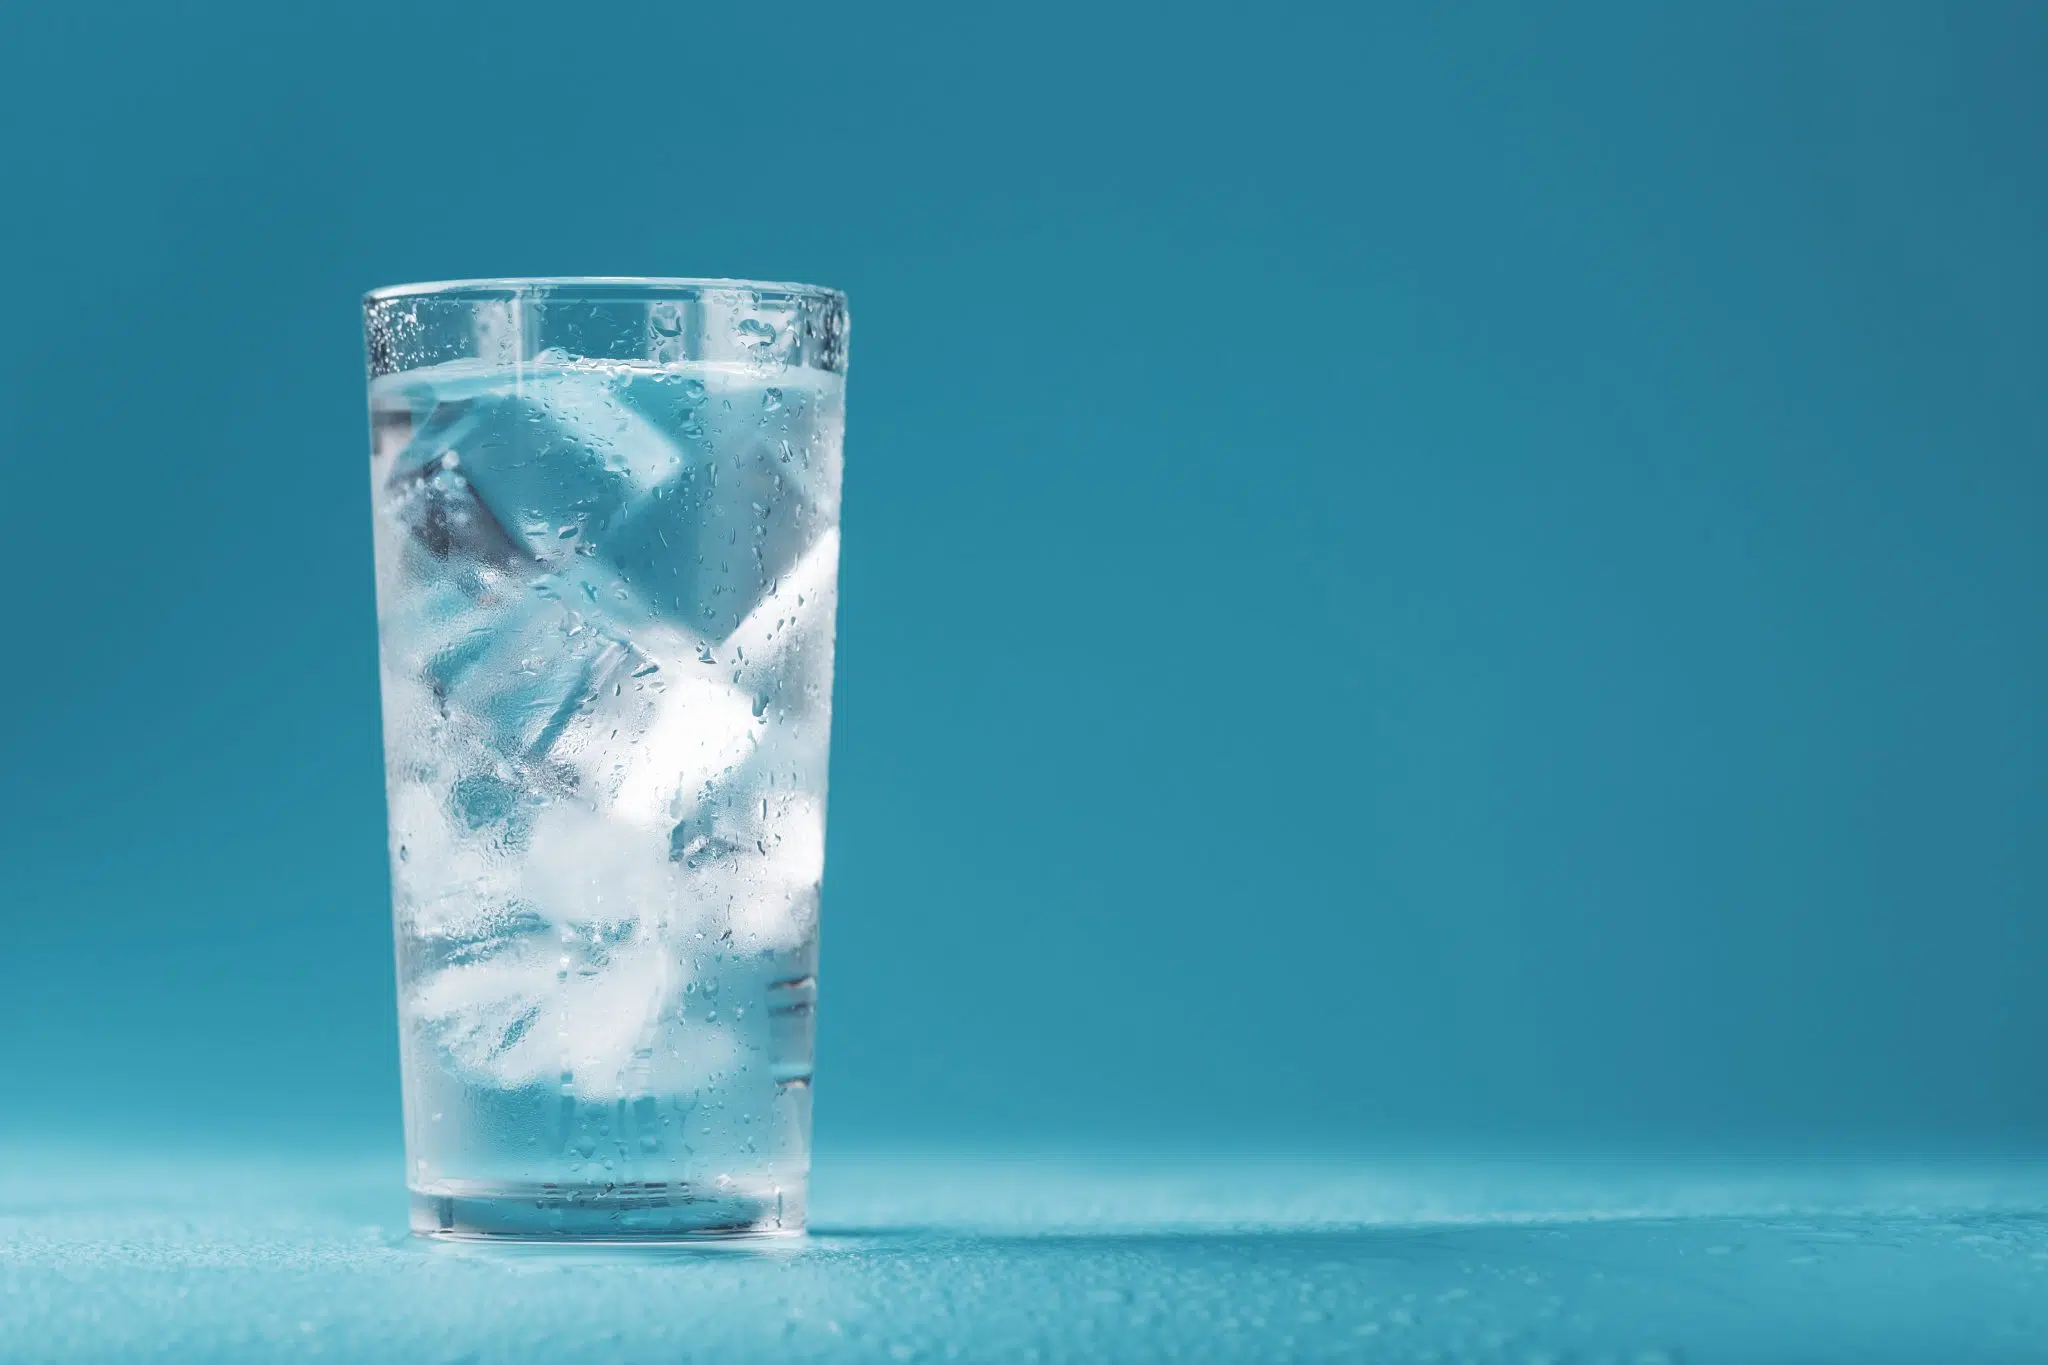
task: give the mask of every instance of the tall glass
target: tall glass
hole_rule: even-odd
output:
[[[381,673],[409,1184],[415,1231],[455,1237],[647,1241],[801,1231],[805,1220],[819,895],[823,864],[847,327],[844,296],[815,286],[707,280],[528,279],[399,286],[365,299]]]

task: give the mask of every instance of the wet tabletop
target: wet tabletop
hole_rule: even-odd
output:
[[[1661,1165],[845,1158],[821,1161],[808,1240],[682,1251],[520,1250],[425,1243],[405,1235],[395,1159],[77,1158],[15,1147],[0,1174],[0,1361],[219,1361],[305,1359],[426,1362],[776,1360],[1358,1360],[1504,1362],[2048,1362],[2048,1165]]]

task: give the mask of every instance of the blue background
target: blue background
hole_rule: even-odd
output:
[[[410,5],[12,6],[0,46],[1,494],[9,607],[0,680],[0,1133],[395,1147],[398,1121],[357,295],[377,283],[512,273],[728,274],[818,280],[850,291],[855,321],[819,1112],[820,1144],[1336,1149],[2038,1149],[2048,1137],[2048,180],[2048,11],[1999,3],[1305,8]]]

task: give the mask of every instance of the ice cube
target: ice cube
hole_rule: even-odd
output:
[[[421,780],[393,782],[390,800],[394,881],[400,919],[416,937],[446,941],[439,955],[449,960],[472,955],[518,923],[569,933],[615,936],[638,925],[653,926],[672,936],[687,937],[705,927],[704,913],[688,893],[685,874],[669,857],[666,842],[574,801],[528,794],[516,836],[497,823],[473,821],[459,793],[475,776],[449,778],[445,771]]]
[[[768,591],[720,643],[717,650],[730,662],[732,682],[754,698],[758,712],[774,708],[779,716],[829,708],[839,537],[837,527],[826,527],[792,564],[770,586]]]
[[[648,837],[645,831],[573,801],[551,802],[537,813],[518,864],[518,894],[556,924],[584,929],[610,928],[637,923],[661,927],[672,933],[695,932],[701,918],[687,896],[685,887],[662,842]]]
[[[380,604],[379,621],[382,666],[387,674],[427,684],[431,673],[451,666],[439,660],[466,652],[493,626],[503,608],[496,602],[487,602],[453,576],[404,573],[402,568],[379,585]]]
[[[435,433],[468,411],[473,399],[503,388],[509,375],[505,369],[472,359],[462,359],[403,373],[381,376],[370,383],[373,442],[373,465],[382,479],[432,463],[445,448]]]
[[[426,661],[425,674],[446,708],[479,721],[496,752],[526,767],[547,760],[557,741],[584,710],[623,685],[647,663],[643,655],[598,615],[556,598],[534,593],[440,648]]]
[[[797,946],[814,926],[824,861],[824,805],[821,791],[772,782],[750,764],[737,779],[722,785],[672,831],[671,856],[686,870],[685,890],[699,914],[744,951],[781,950]]]
[[[426,857],[396,864],[406,939],[422,957],[414,963],[408,1011],[459,1073],[499,1087],[563,1083],[584,1099],[692,1089],[731,1061],[732,1041],[699,1019],[682,1026],[692,947],[715,941],[728,923],[689,869],[672,861],[660,839],[570,800],[541,803],[519,849],[497,857],[494,845],[450,823],[432,795],[394,801],[393,827],[406,839],[439,838]]]
[[[565,732],[563,751],[572,752],[592,792],[614,818],[660,838],[701,799],[705,788],[746,758],[758,744],[762,726],[748,695],[691,661],[672,660],[664,672],[633,680],[643,689],[636,696],[616,695],[591,707]]]
[[[526,579],[534,571],[532,558],[480,498],[460,467],[457,453],[449,449],[430,462],[394,475],[387,484],[383,514],[400,525],[409,536],[401,565],[414,580],[442,578],[459,585],[473,597],[480,597],[504,583]]]
[[[730,1030],[702,1018],[687,1018],[688,962],[644,925],[613,935],[596,932],[515,939],[490,955],[448,966],[420,978],[408,998],[409,1015],[459,1074],[502,1089],[546,1084],[586,1101],[689,1092],[714,1081],[737,1061],[738,1046]]]
[[[691,703],[665,714],[660,743],[647,743],[618,789],[621,813],[643,824],[666,824],[671,857],[688,871],[687,896],[720,918],[722,929],[751,947],[779,949],[797,945],[814,922],[824,852],[824,806],[837,532],[828,528],[718,647],[706,646],[689,678]]]
[[[593,549],[651,608],[713,639],[731,632],[836,516],[838,492],[820,428],[828,390],[796,378],[758,374],[735,367],[698,366],[684,387],[704,392],[697,407],[674,419],[688,439],[683,458],[664,479],[627,505],[593,539]],[[635,405],[651,402],[643,384],[628,391]]]
[[[409,938],[468,942],[489,935],[503,917],[517,907],[519,879],[502,846],[457,824],[450,814],[445,796],[426,780],[401,780],[390,783],[388,795],[394,900],[397,917]]]
[[[497,389],[437,404],[393,458],[387,478],[394,489],[450,474],[480,502],[489,519],[528,562],[547,572],[568,566],[581,538],[608,524],[681,467],[684,456],[674,440],[620,395],[609,372],[588,362],[502,372]]]

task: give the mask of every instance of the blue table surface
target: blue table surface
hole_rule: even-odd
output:
[[[2048,1361],[2048,1165],[2024,1163],[1892,1166],[841,1158],[820,1160],[809,1239],[680,1251],[513,1249],[428,1243],[406,1235],[396,1160],[63,1158],[22,1148],[0,1153],[0,1356],[5,1362],[300,1360],[487,1362],[818,1360],[1325,1360],[1547,1363]]]

